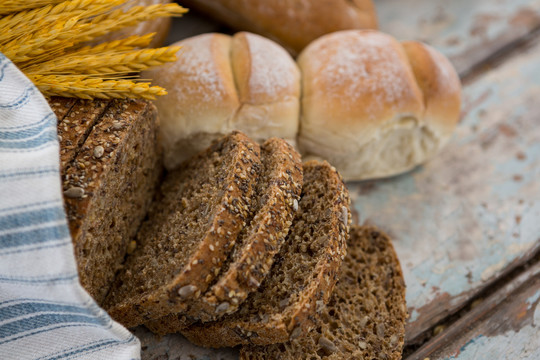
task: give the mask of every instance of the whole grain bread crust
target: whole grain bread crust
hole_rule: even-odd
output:
[[[81,283],[98,303],[102,303],[112,283],[115,273],[121,265],[128,248],[129,241],[133,238],[148,209],[161,174],[161,150],[157,141],[157,111],[152,103],[145,101],[92,101],[55,98],[50,101],[59,120],[58,125],[61,165],[65,206],[74,247]],[[122,197],[123,203],[117,200]]]
[[[346,252],[346,244],[351,216],[349,211],[350,201],[348,192],[339,173],[326,162],[310,161],[304,164],[304,181],[307,181],[306,173],[314,171],[319,172],[322,176],[323,181],[329,182],[328,188],[332,190],[332,200],[328,205],[328,211],[332,220],[328,227],[327,238],[323,255],[312,270],[311,279],[306,287],[300,291],[300,295],[296,302],[287,306],[280,314],[273,314],[267,319],[255,321],[249,316],[235,319],[235,314],[224,317],[218,321],[204,324],[198,323],[180,331],[184,336],[194,344],[206,347],[230,347],[242,344],[264,345],[284,342],[301,336],[309,332],[314,325],[316,310],[328,302],[332,291],[337,280],[337,273]],[[270,298],[273,294],[264,294]],[[273,271],[267,277],[272,277]],[[286,241],[295,241],[290,238]]]
[[[236,245],[242,247],[234,251],[239,251],[225,273],[220,274],[217,282],[199,299],[193,301],[186,314],[173,314],[157,320],[151,321],[145,324],[151,331],[157,334],[163,334],[177,332],[197,320],[205,322],[212,321],[222,316],[235,312],[240,304],[247,298],[248,294],[257,289],[270,270],[274,256],[279,250],[288,232],[298,206],[303,180],[302,164],[299,154],[283,139],[271,138],[262,145],[263,165],[273,167],[262,171],[269,176],[267,186],[255,201],[261,203],[249,226],[242,235],[245,243]],[[272,162],[265,165],[265,158]]]
[[[284,344],[265,346],[246,346],[241,348],[240,360],[262,360],[271,359],[294,360],[301,358],[333,360],[348,359],[381,359],[396,360],[401,358],[404,339],[404,326],[407,316],[405,297],[405,285],[399,261],[389,237],[373,226],[352,226],[347,257],[340,272],[340,279],[335,289],[330,302],[321,312],[316,324],[316,328],[305,337],[294,340]]]
[[[149,292],[123,299],[116,299],[110,295],[105,305],[110,315],[127,327],[132,327],[174,313],[180,313],[185,311],[189,302],[200,297],[208,287],[216,275],[216,271],[229,254],[240,230],[244,227],[250,211],[249,204],[261,167],[259,146],[241,132],[234,132],[214,144],[206,151],[192,159],[189,163],[200,161],[201,158],[221,149],[224,141],[229,141],[234,143],[233,163],[224,181],[219,205],[213,211],[212,224],[207,232],[202,236],[198,246],[183,268],[174,270],[177,272],[172,281]]]

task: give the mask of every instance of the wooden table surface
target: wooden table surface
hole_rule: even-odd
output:
[[[393,238],[404,271],[410,317],[406,329],[405,359],[540,359],[540,180],[540,110],[540,0],[375,0],[381,30],[404,40],[409,39],[422,40],[438,48],[452,60],[462,78],[464,89],[462,119],[452,140],[435,159],[407,174],[389,179],[348,184],[359,223],[373,223],[387,231]],[[237,351],[230,349],[216,351],[195,347],[177,334],[158,339],[142,327],[135,330],[143,344],[143,359],[238,359]],[[202,33],[228,29],[194,13],[174,22],[169,42]]]

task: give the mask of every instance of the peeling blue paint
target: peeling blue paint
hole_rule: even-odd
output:
[[[528,303],[527,310],[530,310],[535,303],[537,303],[540,298],[540,290],[536,290],[538,291],[533,295],[530,297],[526,299],[526,300],[527,305]]]
[[[540,89],[540,45],[533,48],[485,74],[464,88],[464,97],[469,105],[480,99],[484,100],[471,108],[458,127],[451,141],[435,159],[407,174],[375,183],[375,188],[361,192],[362,182],[350,186],[361,221],[368,220],[389,231],[395,238],[395,245],[404,267],[407,286],[407,303],[416,311],[409,322],[422,320],[421,307],[441,301],[441,296],[448,294],[457,302],[465,300],[467,292],[481,287],[515,260],[539,245],[540,223],[540,178],[540,128],[538,124]]]

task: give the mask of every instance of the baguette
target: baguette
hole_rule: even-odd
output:
[[[237,30],[254,32],[267,37],[279,43],[295,56],[313,40],[325,34],[346,29],[377,29],[377,18],[372,0],[309,0],[305,1],[289,0],[272,1],[256,0],[186,0],[185,5],[210,15]]]

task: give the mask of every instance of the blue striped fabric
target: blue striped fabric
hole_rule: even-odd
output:
[[[140,342],[124,328],[112,320],[92,299],[79,284],[70,236],[63,207],[59,170],[59,149],[56,130],[56,117],[41,94],[21,72],[4,56],[0,53],[0,360],[48,359],[140,359]]]

